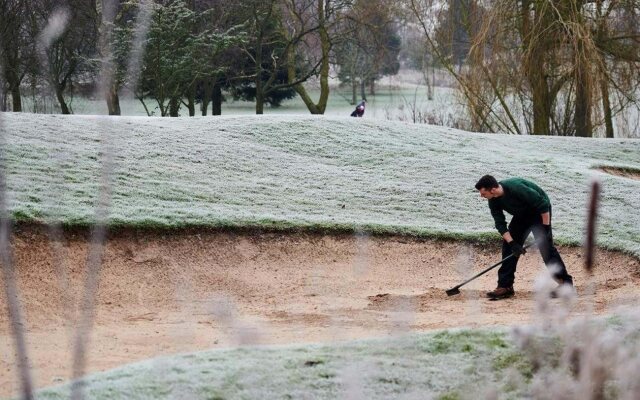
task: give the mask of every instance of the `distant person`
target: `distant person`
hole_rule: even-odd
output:
[[[366,100],[363,99],[356,107],[354,111],[352,112],[350,116],[353,117],[363,117],[365,110]]]
[[[502,255],[503,260],[511,254],[515,255],[503,262],[498,272],[498,285],[496,289],[487,293],[487,297],[497,300],[510,297],[515,294],[513,287],[515,276],[516,266],[520,256],[526,252],[523,248],[524,241],[532,231],[543,259],[547,267],[555,268],[553,275],[554,280],[560,285],[566,285],[573,286],[573,279],[568,273],[565,265],[553,242],[551,222],[551,203],[546,193],[539,186],[532,182],[521,178],[511,178],[498,182],[492,175],[485,175],[476,183],[475,187],[479,192],[481,197],[486,198],[497,229],[503,238]],[[504,210],[513,216],[507,228]],[[552,296],[557,298],[557,290],[553,290]]]

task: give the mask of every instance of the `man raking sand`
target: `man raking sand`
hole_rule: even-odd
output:
[[[551,269],[555,281],[560,285],[566,285],[573,286],[573,279],[568,273],[565,265],[553,242],[551,222],[552,213],[550,200],[546,193],[539,186],[532,182],[521,178],[510,178],[498,182],[492,175],[485,175],[476,183],[475,187],[479,192],[481,197],[488,199],[489,208],[494,219],[496,228],[503,238],[502,250],[503,262],[498,271],[498,284],[496,289],[487,293],[487,297],[494,299],[502,299],[512,297],[515,293],[513,288],[516,268],[520,256],[526,252],[523,245],[526,238],[532,232],[546,266]],[[506,225],[505,211],[513,216],[508,226]],[[553,291],[551,296],[556,295],[557,291]]]

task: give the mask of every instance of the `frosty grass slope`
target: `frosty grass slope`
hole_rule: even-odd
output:
[[[507,368],[512,369],[516,379],[525,381],[531,377],[531,368],[504,338],[502,332],[479,331],[443,332],[384,340],[366,340],[330,346],[326,345],[250,348],[209,351],[155,359],[92,375],[87,381],[89,398],[240,399],[387,399],[395,398],[422,399],[426,398],[459,399],[480,387],[505,387],[513,380],[495,372]],[[38,399],[68,399],[69,385],[40,391]],[[524,386],[511,385],[508,391],[511,398],[522,397]]]
[[[640,314],[635,313],[566,325],[541,326],[533,329],[521,329],[513,334],[516,342],[529,344],[521,353],[502,329],[455,330],[329,345],[250,347],[216,350],[152,359],[89,376],[85,381],[87,397],[99,399],[422,399],[450,400],[480,398],[516,399],[529,398],[582,398],[592,381],[570,374],[576,359],[567,356],[572,350],[587,354],[600,354],[583,366],[590,371],[606,370],[606,398],[634,398],[638,388],[637,378],[638,352],[640,348]],[[69,399],[70,384],[39,391],[37,399]]]
[[[562,137],[533,137],[471,133],[440,127],[361,119],[302,116],[262,116],[179,118],[68,116],[5,113],[1,117],[6,134],[10,209],[19,221],[60,220],[69,225],[87,225],[94,219],[104,147],[101,138],[106,138],[114,156],[109,222],[114,225],[149,227],[232,227],[299,228],[396,233],[460,239],[498,239],[486,204],[472,188],[479,177],[489,172],[499,179],[518,175],[538,182],[548,193],[553,203],[554,235],[560,243],[580,245],[582,241],[589,183],[595,177],[601,181],[603,194],[598,227],[598,245],[640,255],[640,181],[606,174],[593,168],[599,166],[617,166],[640,170],[640,140],[615,140]]]

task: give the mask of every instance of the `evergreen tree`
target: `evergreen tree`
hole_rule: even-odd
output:
[[[177,116],[185,96],[191,106],[195,97],[197,82],[206,77],[214,76],[220,72],[210,61],[222,51],[236,43],[241,37],[234,32],[215,32],[211,29],[195,30],[194,27],[199,26],[198,22],[207,12],[199,13],[188,8],[184,0],[175,0],[162,4],[156,4],[146,42],[143,66],[136,96],[144,103],[145,97],[151,97],[156,101],[162,116]],[[190,116],[195,112],[190,105]]]

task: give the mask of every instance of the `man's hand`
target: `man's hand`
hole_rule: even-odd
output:
[[[516,257],[518,257],[526,253],[526,249],[523,248],[523,246],[514,240],[514,241],[509,242],[510,248],[511,246],[512,254]]]

